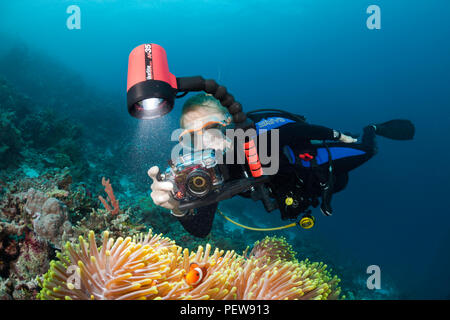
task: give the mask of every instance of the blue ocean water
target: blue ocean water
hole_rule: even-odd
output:
[[[383,278],[405,298],[449,298],[450,238],[450,211],[448,207],[448,182],[450,178],[448,141],[450,120],[450,24],[447,18],[450,7],[449,1],[335,1],[329,0],[309,1],[205,1],[182,0],[154,1],[25,1],[1,1],[0,8],[1,55],[20,42],[34,51],[43,53],[78,74],[89,87],[116,100],[108,109],[109,116],[127,118],[128,125],[122,129],[135,135],[137,147],[143,152],[135,157],[147,167],[153,164],[151,154],[145,152],[147,145],[158,144],[162,147],[167,138],[167,153],[162,149],[162,157],[170,157],[169,134],[176,127],[183,98],[172,113],[149,124],[143,124],[129,116],[126,109],[126,79],[128,55],[133,48],[143,43],[156,43],[164,47],[167,53],[171,72],[178,76],[200,75],[215,79],[226,87],[247,111],[258,108],[279,108],[305,115],[309,122],[345,131],[360,132],[365,125],[397,118],[411,119],[417,128],[414,141],[394,141],[378,137],[379,153],[367,163],[351,172],[349,186],[333,198],[333,217],[324,217],[316,211],[317,225],[313,230],[283,232],[286,236],[320,244],[320,249],[342,265],[351,264],[355,278],[367,278],[366,268],[370,265],[380,265]],[[257,224],[281,225],[277,214],[268,214],[249,200],[232,199],[225,206],[243,212]],[[75,4],[81,9],[81,29],[68,30],[66,8]],[[369,30],[366,24],[369,14],[365,11],[369,5],[378,5],[381,11],[381,29]],[[132,174],[138,168],[122,168]],[[366,289],[369,299],[373,293]]]

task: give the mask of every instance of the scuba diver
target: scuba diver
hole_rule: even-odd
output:
[[[360,143],[357,135],[317,125],[309,124],[303,116],[276,109],[262,109],[246,113],[248,118],[253,121],[259,134],[271,134],[272,130],[277,129],[279,133],[279,168],[276,174],[268,176],[268,180],[262,185],[257,186],[259,199],[247,190],[238,195],[256,200],[262,200],[267,211],[279,209],[282,220],[294,220],[301,214],[305,217],[311,217],[311,207],[315,208],[319,206],[322,213],[327,216],[331,216],[333,212],[331,202],[333,194],[342,191],[348,183],[349,172],[366,162],[377,153],[376,135],[396,140],[411,140],[414,135],[414,125],[408,120],[397,119],[378,124],[371,124],[364,127]],[[181,136],[190,135],[193,139],[201,140],[201,149],[213,149],[217,152],[224,153],[234,152],[233,143],[226,138],[223,129],[228,128],[231,122],[231,116],[218,100],[208,94],[199,94],[187,100],[183,107],[180,124],[183,131]],[[156,205],[169,209],[189,233],[197,237],[206,237],[211,230],[218,203],[212,203],[195,209],[183,210],[179,208],[180,202],[174,196],[174,182],[158,179],[160,172],[158,166],[153,166],[147,173],[153,179],[151,197]],[[232,179],[242,174],[239,164],[224,164],[227,171],[227,178]]]

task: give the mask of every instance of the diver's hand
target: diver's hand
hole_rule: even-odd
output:
[[[179,202],[172,197],[172,194],[174,187],[171,181],[158,181],[157,177],[159,173],[159,168],[156,166],[154,166],[148,170],[148,175],[153,181],[151,188],[152,192],[151,193],[151,197],[155,204],[164,208],[171,210],[175,212],[178,211]]]
[[[358,140],[357,139],[350,136],[346,135],[342,133],[341,132],[341,137],[340,135],[339,141],[346,143],[356,143]]]

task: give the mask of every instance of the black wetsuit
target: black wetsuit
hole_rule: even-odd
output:
[[[375,140],[375,131],[371,126],[364,129],[361,143],[343,143],[334,137],[334,130],[326,127],[298,122],[286,124],[279,128],[280,154],[279,170],[277,174],[271,177],[269,184],[272,196],[276,200],[282,219],[296,219],[300,213],[304,213],[310,207],[318,207],[320,198],[324,201],[323,197],[324,189],[330,187],[332,193],[336,193],[344,189],[348,183],[348,172],[368,161],[377,151]],[[294,199],[294,205],[286,205],[286,198]],[[331,154],[331,163],[328,159]]]
[[[344,143],[337,140],[334,130],[323,126],[309,124],[269,113],[252,117],[259,134],[271,134],[271,130],[279,129],[279,171],[274,175],[270,176],[270,180],[267,184],[271,198],[275,201],[283,219],[294,219],[310,207],[317,207],[325,186],[331,181],[333,194],[344,189],[348,182],[348,172],[361,165],[372,157],[377,151],[375,140],[375,130],[369,126],[364,129],[361,143]],[[204,237],[209,234],[218,204],[216,203],[211,205],[196,209],[179,220],[186,230],[193,235],[199,237]],[[229,171],[231,178],[241,177],[242,169],[236,165],[229,165]],[[285,201],[287,197],[294,198],[294,205],[286,205]],[[249,193],[245,193],[241,195],[249,198]],[[313,144],[311,140],[321,140]],[[332,167],[330,181],[330,163]],[[331,164],[328,158],[331,154]],[[270,137],[266,140],[270,142]]]

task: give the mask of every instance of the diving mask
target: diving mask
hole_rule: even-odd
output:
[[[231,140],[225,136],[225,130],[230,128],[231,121],[231,117],[227,117],[226,119],[223,119],[214,116],[210,117],[209,116],[207,121],[197,121],[181,133],[179,137],[179,141],[184,147],[191,148],[195,150],[210,149],[226,151],[231,147]]]

